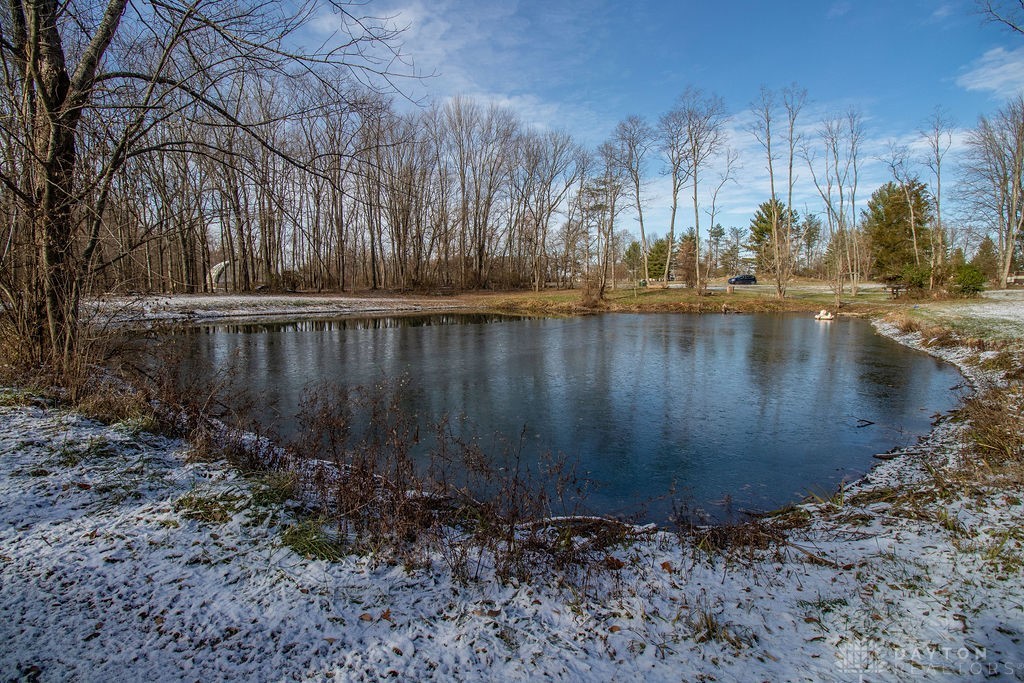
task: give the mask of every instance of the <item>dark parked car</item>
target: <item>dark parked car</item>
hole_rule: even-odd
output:
[[[744,274],[732,277],[728,279],[728,284],[734,285],[739,284],[744,285],[751,284],[757,284],[757,280],[755,276],[750,274]]]

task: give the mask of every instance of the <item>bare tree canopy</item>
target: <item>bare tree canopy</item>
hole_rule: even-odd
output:
[[[648,244],[644,222],[642,192],[648,160],[647,156],[655,142],[655,133],[643,118],[636,116],[629,116],[616,126],[613,140],[607,150],[630,180],[633,201],[637,214],[641,240],[643,277],[645,281],[649,279]]]
[[[1001,25],[1020,35],[1024,35],[1024,3],[1020,0],[976,0],[978,10],[987,20]]]
[[[205,155],[218,148],[217,137],[197,135],[202,130],[233,126],[276,155],[289,158],[268,133],[268,125],[305,113],[304,108],[326,106],[297,97],[282,111],[264,111],[244,105],[248,94],[263,87],[274,74],[309,80],[334,97],[329,102],[344,101],[350,80],[389,83],[398,63],[397,34],[387,21],[356,17],[347,4],[209,1],[197,3],[170,1],[130,3],[124,0],[95,3],[48,0],[10,0],[0,12],[3,89],[0,101],[1,182],[11,198],[3,257],[2,303],[34,360],[65,368],[74,361],[77,344],[79,298],[91,268],[113,186],[128,162],[159,149],[177,149]],[[335,35],[315,49],[304,49],[302,32],[316,18],[335,21]],[[153,138],[155,127],[172,120],[181,122],[177,136]]]
[[[1018,95],[991,117],[982,116],[976,129],[970,132],[967,139],[968,159],[965,168],[964,183],[969,199],[979,215],[986,217],[997,236],[997,246],[999,261],[999,286],[1005,289],[1015,255],[1019,248],[1024,220],[1024,96]]]
[[[663,118],[662,132],[667,135],[662,145],[678,147],[674,183],[688,182],[692,190],[691,196],[694,220],[694,263],[695,285],[699,293],[703,292],[706,284],[701,271],[701,246],[699,187],[705,168],[724,146],[725,128],[729,118],[724,101],[718,96],[693,87],[687,87],[679,97],[673,110]]]

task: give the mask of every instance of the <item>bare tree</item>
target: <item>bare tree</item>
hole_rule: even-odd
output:
[[[548,247],[548,237],[555,214],[563,204],[583,171],[582,151],[565,132],[552,131],[545,134],[540,141],[541,156],[539,170],[539,181],[532,208],[532,213],[537,225],[537,233],[533,240],[532,265],[533,282],[535,291],[539,291],[544,285]]]
[[[952,145],[952,133],[953,125],[941,109],[937,107],[928,121],[928,128],[921,133],[928,146],[928,154],[925,163],[931,171],[934,182],[930,193],[935,206],[934,223],[930,232],[931,246],[931,275],[930,288],[934,287],[937,272],[941,270],[946,256],[947,244],[946,228],[942,216],[942,170],[944,158]]]
[[[919,180],[910,167],[910,153],[906,147],[890,141],[888,148],[888,156],[882,160],[889,167],[891,175],[902,193],[907,204],[914,262],[915,267],[921,267],[921,244],[919,246],[917,218],[915,214],[915,202],[911,195],[911,191],[914,186],[919,184]]]
[[[976,5],[980,14],[988,21],[999,24],[1020,35],[1024,35],[1024,4],[1019,0],[976,0]]]
[[[809,145],[804,146],[804,156],[810,170],[814,184],[825,205],[825,215],[829,236],[826,270],[838,307],[845,279],[849,280],[852,293],[855,297],[859,289],[861,261],[859,234],[856,229],[856,195],[859,179],[859,156],[863,132],[860,114],[852,109],[845,113],[825,117],[818,132],[824,152],[819,159],[816,151]]]
[[[492,220],[510,172],[509,154],[519,123],[508,110],[493,106],[485,108],[465,98],[454,98],[445,108],[447,122],[453,151],[460,201],[458,218],[460,227],[459,247],[464,259],[460,274],[460,286],[482,287],[486,284],[489,273],[491,248],[496,237]]]
[[[333,66],[335,79],[376,73],[386,77],[393,63],[395,32],[382,22],[354,17],[343,4],[331,5],[340,18],[342,40],[315,52],[299,52],[291,38],[314,14],[315,4],[297,5],[216,0],[199,5],[175,0],[153,4],[111,0],[96,5],[42,0],[12,0],[1,9],[3,73],[0,181],[14,199],[10,246],[0,253],[9,274],[0,291],[8,320],[13,322],[29,358],[65,371],[73,368],[78,357],[80,298],[94,264],[115,181],[130,158],[154,151],[147,133],[168,117],[183,116],[197,127],[214,122],[241,127],[265,147],[273,149],[254,122],[241,120],[232,114],[231,85],[247,73],[314,74]],[[166,143],[184,149],[194,148],[189,137]],[[384,47],[384,61],[373,61],[374,47]],[[103,146],[95,144],[97,131],[103,131]],[[86,164],[83,149],[92,153]]]
[[[794,85],[781,90],[782,113],[785,117],[784,135],[787,197],[784,211],[779,211],[780,205],[776,189],[776,174],[775,165],[778,157],[775,122],[779,112],[778,95],[765,87],[761,88],[760,97],[752,106],[756,119],[751,131],[765,150],[771,200],[768,204],[770,208],[771,246],[770,263],[778,297],[783,299],[795,266],[794,249],[794,234],[792,202],[796,178],[794,163],[800,138],[797,128],[797,120],[806,100],[806,91]]]
[[[603,147],[602,155],[608,152],[614,152],[616,160],[630,180],[634,205],[637,212],[641,241],[641,248],[643,256],[643,280],[649,281],[648,258],[648,247],[643,214],[642,187],[646,170],[647,155],[655,141],[654,132],[645,120],[637,116],[629,116],[617,125],[613,140],[608,147]]]
[[[718,196],[725,185],[734,179],[733,175],[737,166],[739,155],[734,149],[725,148],[725,164],[718,177],[718,183],[712,191],[710,199],[710,206],[707,211],[709,219],[709,245],[707,256],[706,280],[710,279],[712,266],[718,262],[718,244],[711,244],[711,230],[715,227],[718,210]],[[714,248],[714,261],[711,257],[712,248]],[[724,236],[724,230],[722,230],[719,239]]]
[[[705,291],[706,284],[701,272],[700,239],[700,216],[699,185],[702,172],[711,159],[720,152],[724,141],[724,128],[729,118],[723,100],[716,95],[706,94],[701,90],[689,87],[678,98],[672,117],[678,117],[684,140],[684,159],[681,168],[688,170],[694,215],[694,227],[695,247],[694,260],[695,286],[699,294]]]
[[[615,221],[622,208],[621,198],[625,191],[626,182],[632,182],[634,177],[622,163],[620,140],[615,139],[602,144],[599,148],[593,169],[596,173],[588,181],[582,192],[582,217],[587,228],[593,228],[595,249],[592,256],[596,258],[596,274],[588,277],[588,285],[598,301],[603,299],[610,280],[614,276],[612,257],[614,253]]]
[[[666,283],[675,249],[676,222],[679,204],[679,194],[690,178],[692,170],[689,164],[690,155],[687,143],[687,119],[684,111],[677,107],[664,114],[658,121],[658,140],[670,180],[671,198],[669,233],[667,238],[668,248],[666,256],[665,273]],[[644,278],[647,276],[646,266],[647,248],[641,244],[645,265]]]
[[[777,290],[780,297],[784,297],[787,284],[792,276],[796,261],[797,239],[793,223],[795,215],[793,208],[794,187],[798,179],[794,167],[796,155],[802,139],[797,127],[797,120],[807,100],[807,91],[794,84],[783,89],[782,96],[786,120],[787,202],[788,210],[785,215],[783,240],[785,245],[784,261],[785,277],[779,279],[781,286],[777,283]]]
[[[988,217],[994,226],[998,237],[997,244],[999,259],[999,286],[1005,289],[1024,223],[1024,96],[1018,95],[990,118],[982,116],[976,129],[970,132],[967,137],[968,157],[965,167],[965,183],[971,201],[977,212]]]

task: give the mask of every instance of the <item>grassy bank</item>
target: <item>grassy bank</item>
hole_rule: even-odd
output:
[[[590,305],[586,304],[580,290],[554,290],[465,294],[458,297],[459,301],[470,307],[513,313],[552,315],[573,315],[606,312],[658,312],[721,313],[724,307],[727,311],[743,313],[770,312],[814,312],[824,309],[836,310],[835,294],[819,283],[799,283],[790,289],[785,298],[779,299],[771,285],[737,286],[729,293],[724,282],[714,282],[709,292],[699,296],[693,289],[680,287],[631,288],[622,286],[606,292],[604,300]],[[843,314],[867,316],[886,312],[904,306],[906,301],[890,301],[880,287],[874,285],[864,288],[855,298],[846,293],[840,297],[840,310]]]

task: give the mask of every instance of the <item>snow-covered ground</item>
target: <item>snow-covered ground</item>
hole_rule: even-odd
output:
[[[701,549],[668,533],[647,534],[632,544],[611,549],[603,570],[583,586],[556,572],[524,584],[501,584],[485,568],[480,579],[460,581],[450,573],[444,552],[435,552],[427,569],[392,566],[366,555],[330,562],[301,558],[281,541],[291,518],[289,509],[261,503],[252,483],[220,464],[186,462],[184,442],[134,432],[129,425],[102,425],[58,409],[6,400],[0,406],[0,670],[5,678],[36,680],[405,680],[668,680],[739,681],[1024,680],[1024,491],[978,487],[957,488],[941,477],[941,466],[960,458],[963,425],[946,420],[911,450],[876,467],[865,479],[829,500],[806,505],[779,521],[810,518],[769,548],[732,554]],[[908,500],[896,494],[912,486],[921,494]],[[943,349],[949,359],[962,362],[967,354]],[[912,334],[901,341],[920,345]]]
[[[100,325],[135,325],[153,323],[196,323],[225,320],[263,318],[284,318],[365,314],[393,314],[452,309],[461,306],[455,298],[380,297],[333,295],[239,295],[176,294],[165,296],[111,296],[87,301],[85,315]]]
[[[1024,287],[1004,290],[992,290],[984,292],[982,297],[975,299],[942,301],[912,306],[911,314],[921,322],[951,327],[964,336],[976,336],[994,339],[1024,339]]]

